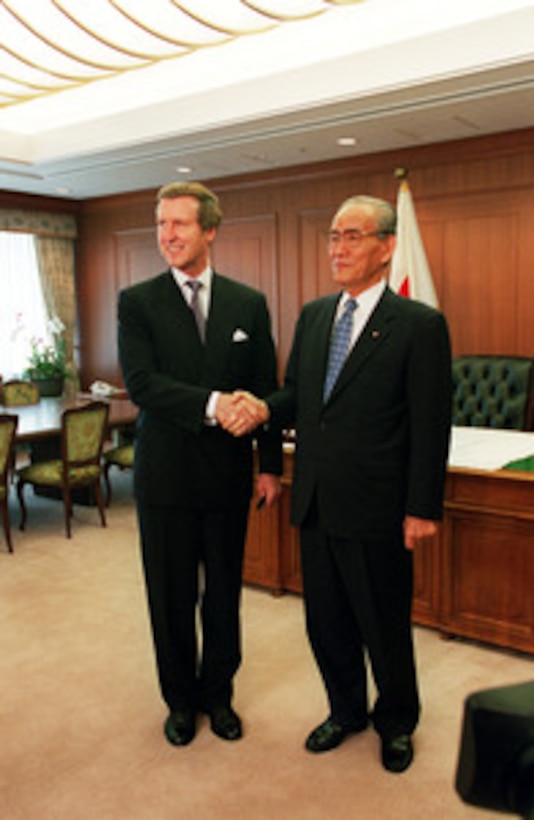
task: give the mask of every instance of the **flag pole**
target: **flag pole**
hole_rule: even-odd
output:
[[[412,197],[407,178],[409,172],[403,167],[397,167],[394,171],[394,176],[400,182],[397,197],[397,240],[395,249],[392,259],[389,281],[390,287],[396,292],[403,296],[423,302],[434,307],[438,306],[437,297],[419,230]]]

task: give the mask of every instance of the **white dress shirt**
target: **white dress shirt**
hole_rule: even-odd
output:
[[[334,323],[335,324],[341,316],[344,310],[347,301],[351,298],[355,298],[357,302],[357,308],[353,314],[353,324],[349,349],[351,350],[362,332],[384,291],[386,287],[386,280],[381,280],[380,282],[370,287],[361,293],[356,297],[351,297],[348,292],[343,291],[337,307]]]
[[[211,301],[211,293],[212,287],[213,271],[211,267],[207,266],[205,270],[198,276],[194,277],[195,281],[201,282],[203,286],[198,292],[198,303],[203,316],[207,319],[209,312],[209,308]],[[193,290],[185,284],[193,278],[190,277],[182,271],[176,268],[171,268],[172,273],[188,305],[191,305],[191,301],[193,297]]]
[[[211,299],[213,272],[211,267],[207,266],[205,270],[198,276],[193,279],[200,282],[204,285],[198,292],[198,301],[200,309],[207,321]],[[172,274],[188,305],[191,306],[191,302],[193,297],[193,289],[185,284],[193,278],[183,272],[176,268],[171,268]],[[210,395],[205,410],[205,423],[211,427],[217,424],[215,417],[216,405],[221,391],[213,391]]]

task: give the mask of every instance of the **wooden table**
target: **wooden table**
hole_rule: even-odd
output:
[[[13,407],[2,408],[2,412],[6,412],[17,415],[19,419],[16,442],[36,442],[60,437],[62,413],[64,409],[84,404],[94,398],[87,394],[82,394],[73,399],[53,398],[42,398],[38,404]],[[138,413],[138,408],[128,399],[104,399],[110,406],[108,425],[110,431],[123,427],[127,427],[134,424]]]
[[[60,440],[62,421],[62,414],[65,409],[83,405],[92,400],[102,400],[109,403],[108,432],[133,427],[138,413],[138,408],[128,399],[121,398],[101,399],[90,394],[80,394],[76,397],[69,399],[53,397],[43,397],[38,404],[3,408],[2,411],[17,415],[19,419],[15,442],[19,444],[31,444],[31,460],[41,461],[60,457]],[[94,505],[94,499],[92,491],[85,488],[76,488],[73,492],[73,499],[77,504]],[[61,492],[55,488],[35,487],[34,492],[39,495],[57,499],[61,498]]]

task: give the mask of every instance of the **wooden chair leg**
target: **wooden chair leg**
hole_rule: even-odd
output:
[[[105,505],[100,480],[95,485],[95,496],[97,503],[101,521],[102,526],[105,527],[107,526],[105,515]]]
[[[70,487],[68,485],[63,488],[63,498],[65,518],[66,534],[67,538],[71,539],[71,527],[72,507],[72,503],[70,491]]]
[[[19,527],[20,531],[24,531],[27,519],[27,511],[24,498],[24,489],[25,483],[19,478],[17,485],[17,494],[21,510],[21,519]]]
[[[105,483],[106,491],[106,497],[105,506],[109,507],[111,501],[112,493],[112,489],[110,480],[109,476],[109,472],[112,464],[108,462],[104,464],[103,475]]]
[[[7,499],[2,502],[2,514],[4,530],[9,553],[13,553],[13,547],[12,543],[10,525]]]

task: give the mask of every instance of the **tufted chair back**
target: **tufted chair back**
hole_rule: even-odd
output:
[[[453,363],[453,424],[460,426],[490,427],[503,429],[534,430],[534,360],[526,357],[487,355],[468,355],[454,358]]]

